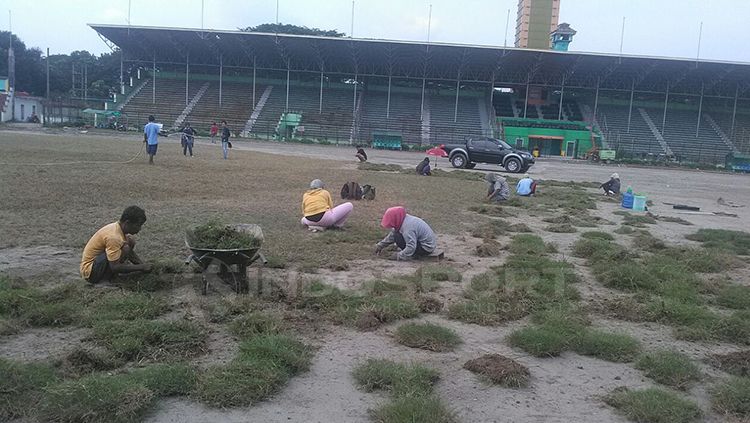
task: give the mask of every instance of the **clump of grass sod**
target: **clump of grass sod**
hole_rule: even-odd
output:
[[[388,391],[393,399],[389,402],[381,405],[372,411],[375,421],[393,423],[407,423],[424,422],[451,423],[456,422],[456,416],[432,392],[433,385],[438,379],[438,373],[434,370],[417,364],[413,365],[406,365],[387,360],[380,360],[370,359],[354,368],[353,376],[359,388],[367,392],[382,390]]]
[[[46,387],[57,382],[59,377],[54,368],[48,364],[40,363],[22,363],[0,358],[0,420],[9,421],[16,418],[30,416],[43,396]]]
[[[619,388],[605,397],[605,402],[616,409],[631,420],[638,422],[661,423],[687,423],[697,421],[702,415],[702,411],[697,405],[673,392],[657,388],[651,388],[639,390],[630,390],[626,388]]]
[[[529,381],[530,373],[528,369],[516,361],[498,354],[489,354],[467,361],[463,367],[468,370],[479,375],[494,384],[510,388],[519,388],[527,386]]]
[[[690,387],[693,382],[697,381],[700,377],[700,371],[697,365],[685,355],[674,351],[655,351],[657,352],[646,353],[641,355],[636,362],[636,368],[644,371],[645,375],[659,383],[670,386],[677,389],[684,390]]]
[[[243,249],[256,248],[260,246],[262,240],[251,234],[234,229],[233,227],[215,220],[213,220],[194,228],[190,237],[191,247],[197,248],[218,249]]]
[[[455,331],[438,325],[427,323],[407,323],[399,327],[395,333],[395,337],[398,342],[406,346],[414,348],[419,348],[437,352],[451,351],[462,342],[461,339]]]
[[[106,321],[93,324],[94,340],[109,350],[115,358],[126,360],[147,360],[183,358],[194,356],[202,350],[205,342],[206,334],[202,328],[190,322],[185,321],[171,322],[140,320],[130,321]]]
[[[750,418],[750,377],[733,377],[728,381],[713,388],[712,395],[713,408],[720,413],[727,415],[732,415],[741,419]]]
[[[711,363],[717,368],[735,376],[750,376],[750,350],[743,350],[724,354],[715,354],[711,356]]]
[[[686,235],[687,239],[702,243],[704,247],[711,248],[715,248],[727,250],[739,255],[750,255],[750,233],[742,231],[737,231],[718,229],[701,229],[694,234]]]

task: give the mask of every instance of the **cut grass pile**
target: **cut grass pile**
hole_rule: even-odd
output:
[[[98,371],[106,371],[115,369],[124,363],[120,360],[116,359],[109,354],[81,347],[76,347],[62,358],[55,362],[55,366],[63,375],[71,377],[78,377]]]
[[[750,377],[732,377],[730,380],[715,387],[712,391],[712,396],[713,406],[716,411],[723,414],[735,416],[739,418],[750,418]]]
[[[251,312],[239,316],[232,321],[228,327],[230,333],[241,339],[247,339],[257,335],[276,334],[284,330],[284,325],[281,319],[277,316],[272,314],[261,312]]]
[[[569,224],[556,224],[558,225],[553,224],[553,225],[546,226],[545,231],[555,233],[573,233],[578,232],[576,228]]]
[[[353,376],[359,388],[367,392],[382,390],[388,391],[393,399],[389,402],[380,405],[372,412],[375,420],[379,422],[396,423],[426,423],[430,422],[451,423],[456,421],[454,414],[444,405],[438,397],[432,394],[432,389],[439,377],[435,370],[417,364],[409,365],[402,364],[387,360],[370,359],[354,368]]]
[[[715,354],[711,356],[711,363],[717,368],[735,376],[750,376],[750,350],[744,350],[723,354]]]
[[[498,354],[487,354],[475,359],[470,360],[465,363],[463,367],[468,370],[479,375],[483,378],[494,384],[509,388],[520,388],[528,386],[530,375],[529,369],[512,359]]]
[[[216,220],[210,220],[204,224],[195,227],[192,231],[189,241],[193,248],[218,249],[245,249],[256,248],[261,245],[262,240],[249,233],[238,231],[231,226]]]
[[[420,269],[422,277],[430,279],[430,280],[440,282],[440,281],[461,282],[462,278],[462,274],[452,267],[444,265],[426,265]]]
[[[631,420],[638,422],[661,423],[686,423],[696,421],[702,416],[702,411],[697,405],[673,392],[657,388],[652,388],[637,390],[630,390],[626,388],[619,388],[605,397],[605,402],[616,409]]]
[[[365,294],[342,290],[319,282],[314,282],[305,288],[298,303],[299,307],[315,310],[321,313],[336,323],[356,326],[362,329],[371,329],[379,324],[391,322],[402,319],[416,317],[419,313],[419,307],[415,300],[404,294],[400,285],[395,285],[400,289],[396,292],[372,293]]]
[[[403,170],[402,166],[394,164],[383,164],[368,162],[362,162],[357,165],[359,170],[373,171],[394,172],[400,172]]]
[[[613,241],[614,237],[610,234],[605,232],[597,231],[589,231],[581,234],[581,237],[585,239],[591,239],[609,241]]]
[[[427,323],[409,323],[399,326],[395,333],[395,339],[401,344],[410,347],[423,349],[436,352],[441,352],[452,351],[457,346],[461,344],[462,340],[456,332],[450,329],[435,324]]]
[[[627,235],[632,234],[636,231],[631,226],[623,225],[616,229],[614,232],[618,234],[623,234]]]
[[[697,365],[685,355],[678,352],[665,350],[647,353],[641,355],[636,362],[635,367],[643,371],[645,375],[659,383],[681,390],[686,390],[696,381],[700,379],[700,371]]]
[[[569,186],[556,186],[544,187],[532,197],[524,197],[516,196],[504,202],[504,206],[522,208],[534,212],[547,213],[551,211],[560,210],[569,214],[583,212],[596,208],[596,197],[579,186]]]
[[[500,255],[502,247],[498,242],[490,239],[484,239],[482,243],[475,247],[475,254],[479,257],[495,257]]]
[[[208,406],[220,408],[246,406],[259,402],[280,391],[290,378],[309,369],[312,356],[310,348],[291,337],[284,335],[259,335],[241,343],[239,355],[229,364],[209,368],[199,376],[193,397]]]
[[[637,214],[625,211],[620,210],[613,213],[623,217],[622,225],[626,225],[641,228],[646,227],[646,225],[652,225],[657,223],[656,219],[647,214]]]
[[[205,343],[206,333],[199,325],[186,321],[164,322],[138,319],[130,321],[106,321],[94,324],[93,329],[93,339],[112,353],[115,358],[126,360],[160,360],[192,357],[202,352]]]
[[[742,231],[737,231],[718,229],[701,229],[694,234],[686,235],[687,239],[702,243],[704,247],[721,249],[729,251],[739,255],[750,255],[750,233]]]
[[[505,220],[494,219],[483,223],[477,226],[471,231],[471,235],[476,238],[489,239],[493,239],[499,236],[507,234],[509,225]]]

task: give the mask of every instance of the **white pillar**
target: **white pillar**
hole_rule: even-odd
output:
[[[629,107],[628,120],[627,129],[627,133],[631,132],[630,131],[633,103],[634,97],[634,93],[635,79],[633,79],[631,85],[631,89]]]
[[[153,66],[152,71],[153,69],[152,76],[152,103],[155,103],[156,80],[156,70],[155,53],[153,56]]]
[[[421,96],[420,120],[424,121],[424,109],[425,91],[426,79],[423,77],[422,85]]]
[[[218,95],[219,106],[223,105],[222,104],[222,100],[223,80],[223,55],[220,55],[220,64],[219,85],[219,97]]]
[[[699,104],[698,116],[698,120],[696,130],[696,139],[699,135],[700,126],[702,114],[702,106],[704,95],[704,85],[702,82],[701,87],[701,92]]]
[[[387,102],[386,114],[386,118],[389,119],[390,110],[391,92],[391,81],[392,77],[393,76],[389,75],[388,82]]]
[[[319,100],[319,113],[322,113],[323,95],[323,88],[324,74],[322,70],[321,69],[320,76],[320,81]]]
[[[288,66],[287,70],[287,74],[286,93],[285,112],[288,112],[289,108],[289,102],[290,82],[290,70]]]
[[[665,131],[666,120],[667,114],[667,109],[669,94],[669,82],[667,82],[665,97],[662,128],[662,136],[664,135]]]
[[[456,93],[454,111],[454,123],[457,122],[457,115],[459,99],[460,85],[460,75],[457,80],[456,89]]]

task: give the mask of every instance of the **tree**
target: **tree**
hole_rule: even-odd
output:
[[[247,27],[240,30],[250,32],[279,33],[285,34],[321,36],[334,37],[345,37],[347,34],[334,30],[324,30],[317,28],[309,28],[305,26],[301,26],[290,24],[285,24],[281,23],[277,24],[273,23],[267,23],[252,27]]]

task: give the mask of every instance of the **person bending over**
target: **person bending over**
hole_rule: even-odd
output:
[[[357,147],[356,145],[357,151],[355,157],[357,157],[358,158],[360,162],[366,162],[368,158],[366,153],[362,147],[358,145]]]
[[[522,179],[518,183],[516,189],[516,194],[522,196],[533,196],[536,190],[537,184],[530,176],[527,172]]]
[[[409,260],[430,255],[435,250],[437,242],[435,234],[429,225],[425,221],[418,217],[407,214],[405,208],[399,206],[387,209],[381,221],[381,226],[390,230],[389,234],[382,240],[376,244],[375,254],[380,255],[383,249],[395,243],[400,250],[392,255],[389,259],[396,260]]]
[[[322,231],[328,228],[341,228],[354,208],[351,202],[347,202],[334,207],[330,192],[324,189],[324,184],[320,179],[316,179],[310,182],[310,189],[303,194],[302,208],[303,216],[301,223],[309,229],[314,232]]]
[[[144,210],[136,206],[130,206],[123,211],[119,221],[106,225],[97,231],[87,243],[83,251],[80,267],[80,274],[87,281],[93,284],[103,281],[111,280],[119,273],[151,272],[151,265],[143,262],[135,253],[135,239],[131,236],[138,233],[146,220],[146,216]]]
[[[428,157],[427,157],[417,165],[416,170],[417,175],[424,176],[431,176],[431,171],[430,162]]]
[[[608,196],[617,195],[620,193],[621,185],[619,176],[617,173],[613,173],[610,177],[610,180],[604,183],[600,186],[604,191],[604,195]]]
[[[486,197],[489,202],[499,202],[508,200],[509,196],[509,187],[504,177],[494,173],[488,173],[485,178],[488,188],[487,195]]]

